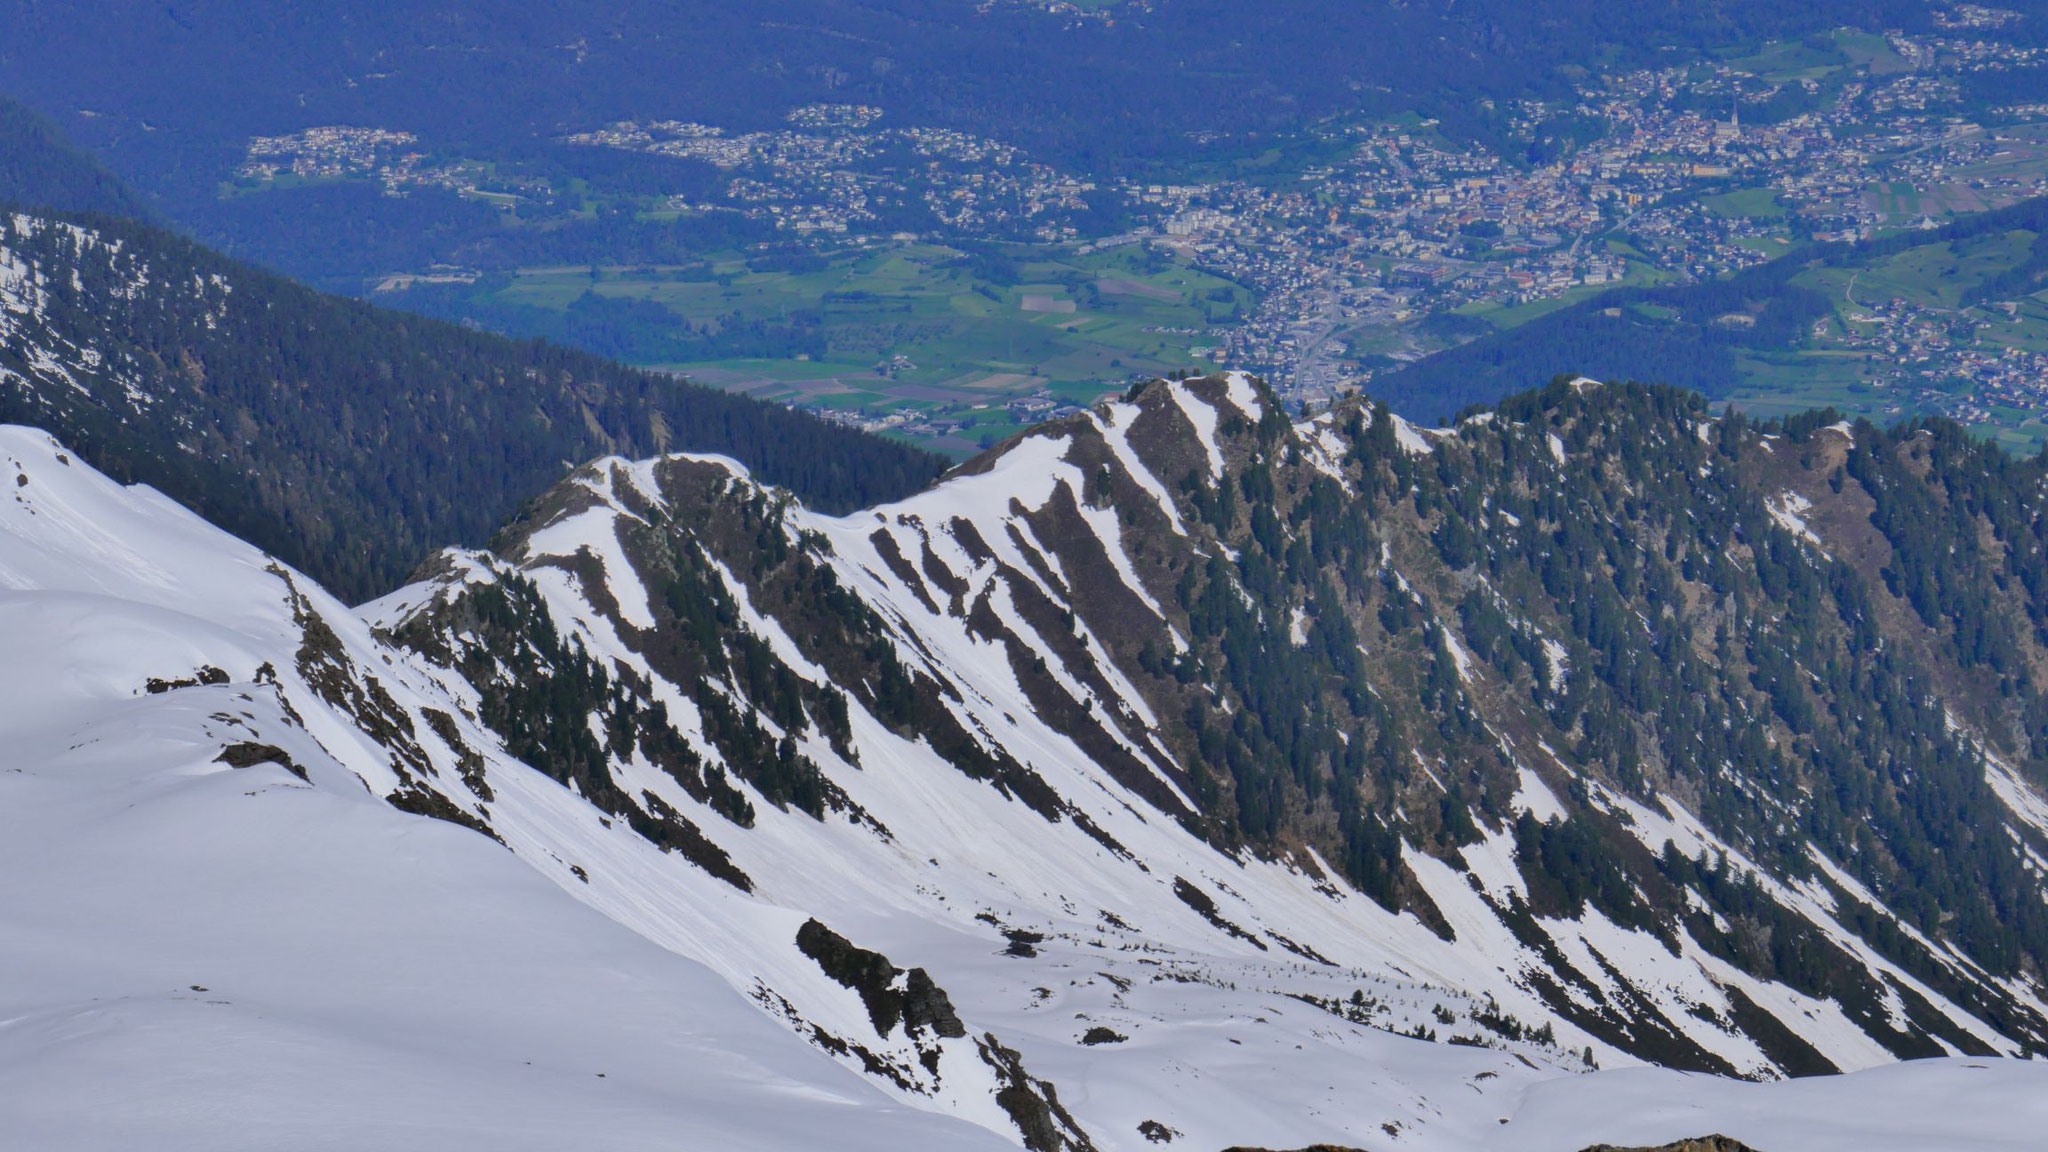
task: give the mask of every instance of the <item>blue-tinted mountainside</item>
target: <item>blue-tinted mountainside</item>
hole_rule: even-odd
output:
[[[146,204],[96,161],[71,147],[53,125],[22,104],[0,96],[0,199],[24,208],[57,208],[132,217],[148,217]]]

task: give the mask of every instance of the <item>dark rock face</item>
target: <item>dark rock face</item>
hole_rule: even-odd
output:
[[[444,821],[465,827],[503,843],[502,839],[484,820],[454,804],[439,792],[414,784],[389,793],[385,798],[388,803],[399,810]]]
[[[1325,1144],[1316,1144],[1298,1150],[1298,1152],[1366,1152],[1366,1150],[1354,1147]],[[1224,1152],[1279,1152],[1279,1150],[1257,1148],[1246,1146],[1236,1146],[1224,1150]]]
[[[799,949],[818,964],[824,973],[840,984],[856,991],[866,1006],[877,1034],[886,1036],[902,1018],[902,994],[890,987],[899,971],[882,954],[857,947],[815,919],[809,919],[798,931],[796,942]]]
[[[221,685],[229,682],[230,676],[224,670],[210,666],[201,666],[192,677],[166,680],[154,677],[148,679],[144,688],[151,694],[162,694],[176,689],[206,685]],[[21,480],[26,481],[25,475]]]
[[[900,1021],[911,1036],[926,1031],[939,1037],[960,1038],[968,1035],[948,996],[921,967],[906,972],[893,966],[885,955],[858,947],[812,918],[800,928],[796,938],[797,947],[835,981],[859,993],[878,1035],[887,1036]],[[897,976],[904,976],[904,988],[894,987]]]
[[[988,1034],[979,1043],[982,1059],[995,1071],[1001,1086],[996,1095],[997,1102],[1010,1116],[1017,1127],[1029,1152],[1097,1152],[1096,1147],[1071,1114],[1059,1103],[1055,1087],[1049,1081],[1034,1079],[1024,1068],[1020,1054],[1000,1044],[993,1034]]]
[[[216,758],[217,762],[224,763],[234,768],[247,768],[266,763],[277,764],[302,780],[308,779],[305,769],[294,762],[284,750],[273,745],[262,743],[245,741],[227,745]]]
[[[934,983],[924,968],[914,968],[907,972],[903,1003],[903,1013],[906,1027],[913,1031],[927,1029],[941,1037],[960,1038],[967,1036],[966,1028],[955,1011],[945,991]]]
[[[1747,1145],[1728,1137],[1717,1134],[1703,1137],[1682,1140],[1654,1147],[1644,1146],[1632,1146],[1628,1147],[1604,1144],[1589,1147],[1583,1152],[1760,1152]]]

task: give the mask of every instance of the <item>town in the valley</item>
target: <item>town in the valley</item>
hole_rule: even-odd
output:
[[[1617,287],[1699,282],[1752,267],[1811,243],[1865,240],[2048,194],[2048,105],[1981,106],[1965,99],[1972,75],[2042,63],[1997,35],[2017,14],[1972,4],[1946,10],[1937,35],[1839,33],[1712,64],[1604,75],[1581,70],[1576,101],[1488,109],[1501,128],[1492,144],[1453,139],[1427,118],[1335,119],[1316,125],[1286,170],[1086,175],[1062,171],[1010,145],[954,130],[895,124],[884,107],[826,103],[793,109],[778,128],[750,131],[653,118],[593,126],[563,140],[579,148],[655,153],[715,168],[712,190],[660,196],[632,206],[643,213],[732,216],[771,226],[776,239],[827,256],[907,245],[1000,244],[1028,259],[1082,259],[1134,248],[1242,290],[1146,329],[1162,358],[1254,368],[1298,401],[1319,402],[1428,354]],[[1860,386],[1886,393],[1888,412],[1939,411],[1967,420],[1989,419],[1993,407],[2048,402],[2048,340],[1999,336],[2036,318],[2028,301],[1947,302],[1870,292],[1850,290],[1814,338],[1866,365]],[[252,141],[237,183],[254,190],[279,181],[377,180],[392,196],[434,186],[495,203],[511,214],[570,196],[561,181],[439,151],[409,133],[373,127],[325,127]],[[927,385],[890,391],[933,352],[910,342],[872,351],[873,402],[818,406],[834,419],[923,438],[963,436],[995,410],[1021,425],[1086,401],[1035,368],[979,377],[1008,385],[951,395]],[[1016,305],[1079,333],[1091,301],[1026,293]],[[476,278],[474,269],[394,269],[384,287]]]

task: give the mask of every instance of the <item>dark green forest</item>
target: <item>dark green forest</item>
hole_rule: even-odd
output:
[[[98,162],[72,147],[55,126],[26,106],[0,94],[0,200],[31,209],[55,209],[145,219],[152,215],[147,205]]]
[[[1663,933],[1679,924],[1748,971],[1838,1002],[1903,1057],[1940,1052],[1925,1036],[1887,1026],[1873,992],[1816,932],[1701,861],[1643,853],[1589,787],[1639,799],[1678,796],[1718,835],[1787,879],[1822,878],[1815,852],[1843,866],[1916,932],[1953,941],[1991,971],[2012,974],[2048,967],[2048,914],[1985,771],[1992,755],[2039,782],[2048,769],[2048,459],[2017,459],[1941,420],[1832,432],[1838,414],[1823,411],[1768,424],[1711,415],[1699,394],[1663,386],[1576,387],[1564,381],[1510,398],[1425,456],[1399,446],[1386,408],[1339,410],[1349,450],[1341,480],[1289,461],[1282,424],[1239,425],[1252,444],[1229,484],[1183,486],[1193,510],[1237,555],[1190,558],[1176,580],[1194,650],[1177,658],[1155,643],[1136,653],[1162,714],[1181,715],[1192,789],[1211,837],[1273,851],[1306,837],[1382,903],[1430,914],[1398,858],[1401,840],[1449,851],[1509,823],[1532,881],[1530,914],[1572,915],[1590,903],[1617,922]],[[1846,914],[1872,946],[1936,988],[2044,1042],[2048,1034],[1997,995],[1963,985],[1896,924],[1844,891]],[[1574,773],[1554,786],[1574,811],[1560,822],[1515,815],[1516,746],[1533,766],[1561,756]],[[1788,490],[1814,494],[1810,520],[1828,531],[1824,547],[1802,543],[1771,509]],[[1724,918],[1684,911],[1678,892],[1710,886]],[[1654,1046],[1672,1063],[1711,1068],[1672,1031]],[[1310,622],[1302,644],[1267,623],[1300,609]],[[1967,1039],[1916,1013],[1917,1024],[1967,1048]],[[1242,707],[1218,709],[1208,684]]]
[[[0,351],[0,362],[35,380],[23,350],[39,337],[95,349],[105,358],[86,395],[65,386],[11,387],[0,395],[0,419],[44,426],[118,478],[150,482],[219,523],[314,575],[343,596],[365,597],[390,588],[431,551],[448,544],[479,544],[515,510],[575,465],[596,455],[688,450],[729,454],[823,509],[843,511],[915,491],[939,474],[940,458],[811,417],[542,342],[521,343],[316,292],[143,225],[102,217],[77,217],[99,240],[81,246],[66,229],[7,226],[5,246],[49,274],[47,312]],[[128,292],[145,274],[152,290]]]

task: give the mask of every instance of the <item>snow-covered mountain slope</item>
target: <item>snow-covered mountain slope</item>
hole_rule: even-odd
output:
[[[1805,872],[1763,858],[1739,821],[1716,831],[1698,812],[1698,786],[1671,768],[1662,788],[1619,780],[1547,700],[1595,658],[1578,635],[1523,620],[1523,646],[1544,656],[1515,684],[1473,615],[1430,610],[1461,578],[1391,517],[1364,525],[1375,561],[1353,585],[1381,589],[1379,620],[1405,612],[1427,623],[1421,673],[1392,622],[1365,648],[1364,693],[1465,699],[1430,732],[1389,704],[1351,738],[1411,725],[1406,783],[1381,779],[1382,862],[1332,863],[1330,817],[1295,811],[1263,846],[1216,818],[1232,806],[1216,762],[1237,755],[1210,718],[1269,714],[1196,649],[1248,642],[1230,604],[1246,608],[1275,666],[1341,632],[1334,600],[1277,605],[1246,556],[1282,527],[1259,520],[1260,485],[1298,495],[1296,529],[1405,476],[1468,433],[1422,433],[1383,415],[1288,424],[1249,379],[1168,383],[1020,441],[921,497],[841,519],[811,515],[717,458],[601,461],[580,471],[486,553],[451,553],[433,577],[364,608],[383,633],[426,657],[516,754],[588,799],[612,824],[594,843],[587,822],[524,823],[539,797],[486,773],[493,827],[520,852],[640,933],[716,966],[801,1033],[920,1104],[975,1116],[987,1087],[971,1064],[818,993],[813,970],[728,908],[794,908],[946,988],[970,1035],[990,1034],[1056,1087],[1072,1128],[1033,1136],[1035,1147],[1124,1147],[1170,1132],[1191,1144],[1483,1146],[1536,1082],[1640,1059],[1752,1076],[1877,1067],[1905,1054],[2024,1052],[2042,1036],[2042,988],[1918,931],[1815,843]],[[1607,896],[1560,898],[1564,832],[1590,823],[1631,870]],[[2007,789],[2015,840],[2037,843],[2033,786],[1979,761]],[[1539,460],[1563,472],[1585,429],[1531,430]],[[1482,754],[1506,784],[1487,808],[1464,789]]]
[[[595,1146],[846,1147],[1574,1149],[1725,1133],[1759,1148],[2023,1148],[2048,1118],[2048,1069],[1994,1056],[1894,1064],[1891,1045],[2012,1054],[2027,1044],[2040,989],[1941,942],[1935,967],[1896,942],[1916,934],[1842,864],[1800,875],[1713,830],[1678,793],[1611,780],[1604,763],[1547,751],[1495,700],[1471,729],[1515,759],[1501,817],[1475,804],[1462,840],[1392,818],[1394,871],[1336,863],[1310,809],[1263,842],[1214,818],[1244,776],[1210,781],[1169,681],[1237,716],[1247,698],[1199,654],[1243,633],[1197,627],[1200,555],[1236,550],[1246,577],[1226,603],[1270,607],[1256,567],[1258,529],[1224,521],[1217,494],[1268,457],[1364,489],[1355,457],[1382,450],[1411,465],[1456,439],[1375,420],[1389,447],[1326,420],[1278,427],[1248,380],[1166,385],[1029,439],[915,500],[838,520],[807,513],[722,459],[604,460],[578,472],[487,553],[450,553],[433,576],[353,614],[311,584],[148,491],[110,484],[38,432],[0,431],[0,590],[7,639],[0,850],[14,884],[0,898],[0,1116],[47,1146],[305,1146]],[[1674,915],[1595,893],[1570,910],[1544,900],[1555,875],[1517,841],[1593,811],[1650,852],[1699,864]],[[1375,725],[1408,724],[1415,779],[1379,802],[1441,820],[1473,747],[1388,711]],[[1432,634],[1441,694],[1501,676],[1477,625],[1457,615]],[[1750,953],[1736,916],[1823,946],[1834,998]],[[1386,518],[1368,584],[1431,598],[1441,577]],[[1649,1058],[1776,1076],[1802,1048],[1856,1075],[1756,1084],[1635,1066]],[[1330,603],[1269,613],[1276,668],[1338,627]],[[1984,762],[2024,847],[2041,795],[2003,758]],[[1375,632],[1366,691],[1393,695],[1410,658]],[[1544,683],[1597,658],[1560,629]],[[1579,432],[1538,430],[1540,459],[1588,452]],[[1818,499],[1802,521],[1832,548],[1843,539]],[[108,1081],[128,1086],[119,1109],[81,1105]],[[1976,738],[1960,695],[1956,738]]]
[[[902,1108],[765,1017],[718,976],[589,909],[483,835],[398,811],[380,798],[409,775],[461,772],[459,757],[429,734],[436,689],[383,649],[339,602],[149,490],[114,486],[39,432],[7,427],[0,435],[8,496],[0,511],[0,899],[0,1146],[25,1149],[339,1149],[1006,1148],[1007,1142],[960,1120]]]

